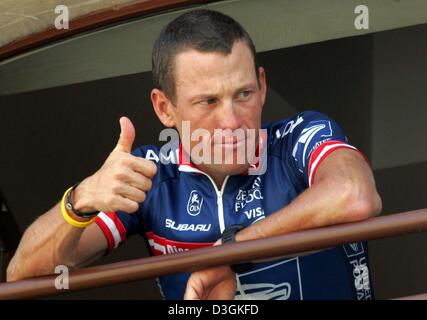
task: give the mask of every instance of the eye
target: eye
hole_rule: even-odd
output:
[[[252,90],[243,90],[245,91],[241,91],[238,96],[238,98],[242,99],[246,99],[250,97],[252,93]]]
[[[212,98],[214,97],[210,98],[200,101],[200,104],[205,105],[215,105],[213,104],[217,103],[217,98]]]

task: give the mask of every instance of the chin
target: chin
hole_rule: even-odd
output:
[[[214,174],[221,175],[235,175],[243,173],[247,171],[250,165],[246,164],[222,164],[220,165],[206,165],[206,169]]]

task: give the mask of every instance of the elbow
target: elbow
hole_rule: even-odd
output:
[[[32,255],[32,256],[25,253],[26,249],[25,251],[22,247],[17,250],[15,254],[11,260],[6,270],[6,281],[9,282],[20,280],[36,276],[43,275],[51,273],[47,267],[46,269],[44,262],[47,259],[38,259],[33,257],[38,255]]]
[[[380,214],[382,210],[382,201],[380,196],[376,190],[369,193],[365,192],[352,192],[347,203],[348,205],[348,210],[346,210],[348,215],[349,221],[360,221],[368,219],[376,216]]]
[[[21,279],[18,275],[13,272],[10,272],[8,269],[6,276],[6,282],[11,282],[16,281]]]
[[[373,204],[371,217],[378,216],[382,211],[382,200],[380,196],[376,190],[374,193],[374,195]]]
[[[33,274],[28,270],[31,270],[27,262],[28,260],[21,256],[21,254],[19,250],[18,250],[13,257],[10,262],[6,270],[6,281],[9,282],[16,281],[31,277]]]
[[[18,272],[14,262],[14,260],[12,260],[9,264],[6,271],[6,281],[9,282],[16,281],[22,279],[23,277],[19,275],[19,272]]]

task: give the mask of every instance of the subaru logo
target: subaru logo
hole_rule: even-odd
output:
[[[197,190],[192,190],[189,197],[187,205],[187,210],[188,214],[192,216],[196,216],[199,214],[200,214],[203,202],[203,198],[200,195]]]

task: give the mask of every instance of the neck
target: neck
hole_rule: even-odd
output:
[[[220,190],[226,177],[227,177],[227,174],[221,173],[216,173],[211,170],[205,166],[201,164],[201,165],[196,166],[197,168],[205,173],[210,176],[213,180],[218,190]]]
[[[225,180],[226,176],[222,175],[220,175],[210,174],[210,175],[214,181],[219,191],[220,190],[221,190],[223,184]]]

